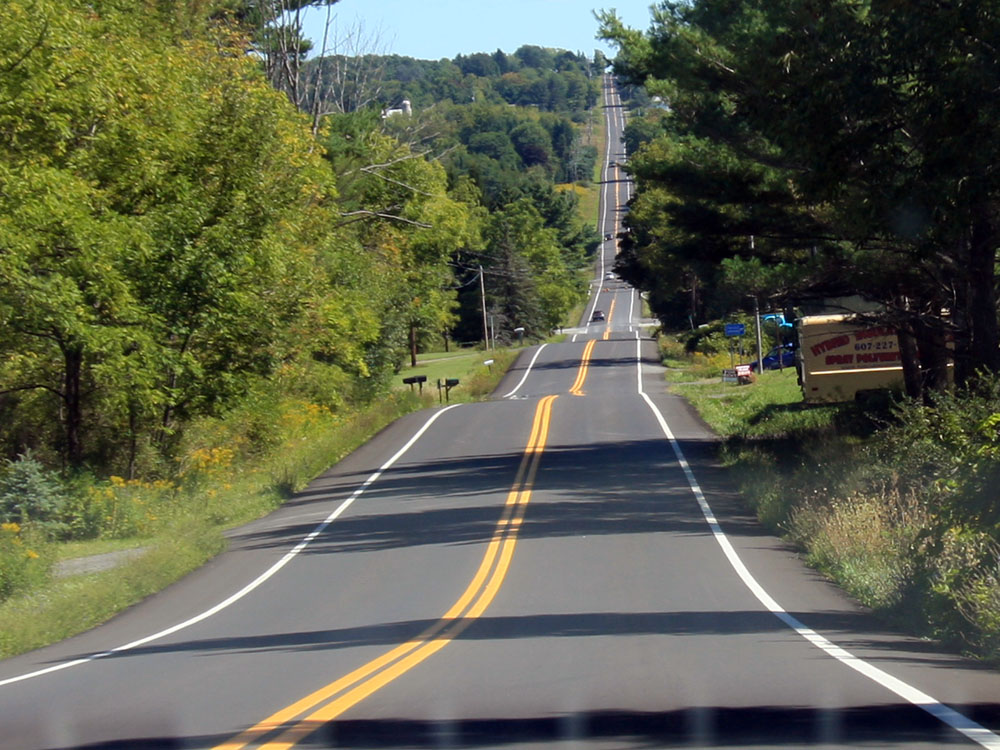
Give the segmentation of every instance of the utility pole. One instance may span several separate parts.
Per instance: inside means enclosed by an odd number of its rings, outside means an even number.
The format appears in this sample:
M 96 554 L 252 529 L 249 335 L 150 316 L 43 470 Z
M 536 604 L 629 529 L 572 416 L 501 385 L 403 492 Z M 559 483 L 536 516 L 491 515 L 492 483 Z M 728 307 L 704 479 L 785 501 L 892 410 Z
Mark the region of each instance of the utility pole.
M 758 302 L 758 297 L 754 294 L 754 310 L 756 329 L 756 336 L 759 366 L 758 368 L 759 372 L 763 372 L 763 359 L 762 342 L 761 323 Z
M 487 318 L 483 268 L 479 264 L 479 268 L 483 322 L 484 336 L 484 345 L 487 352 L 490 348 L 490 344 L 489 333 L 487 323 Z
M 763 373 L 763 358 L 761 324 L 757 294 L 755 293 L 753 297 L 754 301 L 754 310 L 756 330 L 756 336 L 759 366 L 758 367 L 759 372 Z M 751 256 L 753 256 L 755 249 L 754 236 L 750 234 L 750 244 Z

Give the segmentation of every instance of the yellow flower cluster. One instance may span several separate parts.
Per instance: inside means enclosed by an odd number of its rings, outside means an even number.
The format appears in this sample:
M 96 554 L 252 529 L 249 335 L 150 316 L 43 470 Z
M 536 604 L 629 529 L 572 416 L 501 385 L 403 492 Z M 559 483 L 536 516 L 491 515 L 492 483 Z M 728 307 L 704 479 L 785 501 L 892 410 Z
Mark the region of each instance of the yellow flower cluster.
M 127 480 L 121 477 L 112 475 L 109 479 L 111 485 L 115 488 L 130 488 L 154 490 L 163 490 L 174 489 L 174 485 L 172 481 L 164 479 L 150 481 L 146 481 L 138 479 Z
M 298 404 L 293 408 L 284 411 L 281 417 L 283 424 L 286 429 L 293 429 L 312 424 L 318 421 L 329 417 L 331 413 L 327 407 L 312 403 L 306 403 L 302 404 Z
M 191 464 L 198 468 L 206 468 L 212 466 L 228 466 L 231 462 L 234 455 L 234 451 L 228 448 L 212 448 L 208 449 L 198 449 L 194 451 L 189 455 L 188 459 Z
M 111 476 L 107 483 L 88 488 L 91 512 L 95 514 L 101 535 L 115 538 L 150 533 L 159 517 L 163 515 L 162 508 L 168 507 L 174 496 L 176 485 L 168 480 L 147 481 L 138 479 L 128 480 L 118 476 Z
M 229 448 L 200 448 L 189 453 L 185 461 L 187 467 L 184 473 L 195 472 L 209 472 L 230 467 L 236 452 Z

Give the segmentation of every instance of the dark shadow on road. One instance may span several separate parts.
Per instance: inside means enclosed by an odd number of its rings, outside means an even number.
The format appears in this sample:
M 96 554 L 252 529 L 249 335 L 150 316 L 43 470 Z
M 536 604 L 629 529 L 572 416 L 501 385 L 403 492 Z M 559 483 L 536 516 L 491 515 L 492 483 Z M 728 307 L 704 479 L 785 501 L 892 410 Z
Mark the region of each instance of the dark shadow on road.
M 579 367 L 580 363 L 579 350 L 572 356 L 568 356 L 554 362 L 536 362 L 532 368 L 534 370 L 553 365 L 560 368 Z M 527 365 L 531 360 L 531 356 L 523 356 L 508 370 L 508 374 L 518 372 L 522 372 L 527 369 Z M 645 364 L 660 365 L 661 361 L 651 351 L 647 351 L 641 355 L 641 361 Z M 634 357 L 630 356 L 625 358 L 620 357 L 616 360 L 618 364 L 624 367 L 634 367 L 636 361 Z M 572 344 L 565 344 L 560 345 L 563 351 L 569 350 Z M 643 337 L 643 341 L 652 341 L 647 337 Z M 582 345 L 583 342 L 577 341 L 576 345 Z M 586 321 L 583 325 L 587 325 Z
M 800 639 L 783 622 L 769 612 L 747 610 L 743 611 L 618 612 L 592 612 L 506 616 L 483 616 L 473 621 L 455 640 L 473 642 L 495 642 L 550 638 L 598 638 L 612 636 L 719 637 L 766 634 L 771 637 L 786 634 L 789 639 Z M 110 659 L 128 659 L 151 654 L 186 653 L 207 657 L 270 652 L 326 652 L 354 648 L 383 646 L 389 648 L 414 639 L 439 621 L 435 619 L 419 619 L 342 628 L 188 640 L 175 643 L 150 644 L 114 654 Z M 941 668 L 980 671 L 987 667 L 936 650 L 932 643 L 888 639 L 871 635 L 876 626 L 871 617 L 863 612 L 810 612 L 791 614 L 811 628 L 824 633 L 848 650 L 878 649 L 880 653 L 866 653 L 863 658 L 870 663 L 892 661 Z
M 969 744 L 965 739 L 917 707 L 902 704 L 824 709 L 764 706 L 736 707 L 702 707 L 660 712 L 601 711 L 553 716 L 513 718 L 502 717 L 440 721 L 415 719 L 339 720 L 318 728 L 312 739 L 302 747 L 323 748 L 479 748 L 526 744 L 538 746 L 556 742 L 587 742 L 628 741 L 628 747 L 649 748 L 679 747 L 694 748 L 764 748 L 811 747 L 842 748 L 864 743 L 897 747 L 900 743 L 925 748 Z M 996 715 L 996 705 L 968 707 L 971 711 Z
M 532 499 L 518 535 L 522 539 L 630 534 L 707 534 L 711 533 L 667 442 L 663 439 L 596 443 L 588 445 L 550 445 L 544 452 Z M 417 464 L 397 464 L 366 490 L 363 501 L 325 530 L 302 554 L 314 555 L 373 551 L 428 545 L 479 544 L 490 540 L 522 457 L 520 452 L 436 460 Z M 745 536 L 767 535 L 727 484 L 724 470 L 715 463 L 715 441 L 686 441 L 681 445 L 694 472 L 710 496 L 718 514 L 724 510 L 727 533 Z M 280 548 L 292 545 L 314 529 L 315 521 L 293 523 L 270 529 L 237 531 L 229 536 L 234 544 L 246 548 Z M 295 497 L 294 503 L 326 501 L 348 494 L 357 486 L 353 483 L 313 488 Z
M 522 745 L 539 748 L 554 743 L 592 743 L 600 747 L 669 748 L 822 748 L 826 750 L 857 746 L 929 748 L 971 745 L 964 738 L 920 709 L 905 703 L 827 708 L 768 706 L 702 706 L 655 712 L 606 710 L 523 717 L 484 717 L 443 720 L 416 718 L 340 719 L 325 723 L 314 722 L 311 735 L 295 746 L 304 750 L 326 748 L 483 748 Z M 229 734 L 167 737 L 138 737 L 75 745 L 64 745 L 49 750 L 204 750 L 228 740 Z M 1000 718 L 998 704 L 973 704 L 954 707 L 983 725 L 995 725 Z

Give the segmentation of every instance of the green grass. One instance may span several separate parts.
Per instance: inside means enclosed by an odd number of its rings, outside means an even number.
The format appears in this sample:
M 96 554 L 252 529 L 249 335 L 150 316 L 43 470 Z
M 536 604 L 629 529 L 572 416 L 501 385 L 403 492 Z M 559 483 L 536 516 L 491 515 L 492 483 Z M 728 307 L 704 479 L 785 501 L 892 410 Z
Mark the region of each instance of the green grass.
M 599 228 L 599 218 L 600 194 L 601 186 L 599 182 L 594 182 L 588 187 L 577 190 L 579 196 L 578 209 L 578 213 L 582 221 L 591 226 L 596 230 Z
M 760 438 L 784 438 L 803 430 L 811 432 L 831 427 L 836 416 L 842 411 L 842 407 L 831 405 L 804 405 L 794 369 L 761 373 L 754 384 L 744 385 L 721 382 L 721 373 L 711 383 L 690 383 L 674 385 L 672 390 L 688 399 L 709 425 L 722 437 Z M 680 375 L 685 370 L 677 370 Z
M 446 352 L 430 352 L 419 355 L 417 367 L 403 367 L 394 384 L 394 388 L 410 390 L 410 386 L 402 384 L 402 378 L 417 375 L 426 375 L 427 381 L 423 387 L 424 393 L 437 393 L 436 383 L 438 379 L 457 378 L 463 383 L 474 373 L 484 366 L 483 362 L 496 357 L 492 351 L 487 353 L 479 349 L 464 349 L 459 351 Z
M 423 388 L 423 399 L 425 404 L 438 403 L 445 393 L 437 389 L 437 381 L 456 377 L 460 384 L 452 388 L 447 395 L 448 402 L 457 403 L 479 400 L 489 395 L 497 386 L 509 367 L 517 357 L 522 348 L 508 347 L 485 352 L 479 349 L 465 350 L 460 353 L 428 352 L 419 356 L 417 367 L 407 367 L 400 371 L 397 388 L 410 389 L 409 385 L 402 384 L 402 378 L 414 375 L 427 375 L 427 380 Z M 420 393 L 418 386 L 414 386 L 414 393 Z M 491 359 L 493 364 L 484 364 Z
M 200 566 L 226 546 L 219 528 L 190 525 L 174 528 L 169 536 L 152 545 L 149 552 L 123 566 L 95 574 L 74 576 L 53 581 L 43 588 L 0 602 L 0 658 L 5 658 L 58 641 L 99 624 L 115 613 L 162 589 Z

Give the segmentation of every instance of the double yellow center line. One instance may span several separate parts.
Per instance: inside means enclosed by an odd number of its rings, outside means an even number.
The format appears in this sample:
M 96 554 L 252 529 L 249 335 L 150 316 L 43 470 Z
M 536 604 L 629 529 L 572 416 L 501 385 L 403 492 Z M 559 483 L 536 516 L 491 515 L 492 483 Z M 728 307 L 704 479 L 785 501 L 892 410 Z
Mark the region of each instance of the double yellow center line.
M 539 464 L 548 437 L 552 405 L 557 396 L 551 395 L 541 399 L 536 409 L 528 442 L 501 515 L 478 570 L 466 590 L 449 610 L 432 626 L 416 637 L 272 715 L 217 747 L 213 750 L 239 750 L 257 742 L 262 750 L 287 750 L 326 723 L 332 720 L 446 646 L 482 614 L 495 597 L 507 573 L 517 541 L 517 535 L 530 499 Z
M 596 339 L 589 339 L 585 346 L 576 378 L 569 391 L 570 395 L 579 396 L 584 396 L 582 388 L 588 374 L 591 359 L 596 342 Z M 607 317 L 605 330 L 602 336 L 603 340 L 608 340 L 611 332 L 611 322 L 614 314 L 615 300 L 612 300 Z
M 611 329 L 611 325 L 613 317 L 615 305 L 615 299 L 613 298 L 610 305 L 609 310 L 607 317 L 605 330 L 602 336 L 603 340 L 608 340 L 610 335 Z
M 590 339 L 585 346 L 581 359 L 581 363 L 575 380 L 569 391 L 569 393 L 575 396 L 583 396 L 582 387 L 586 379 L 590 361 L 594 347 L 596 343 L 596 339 Z

